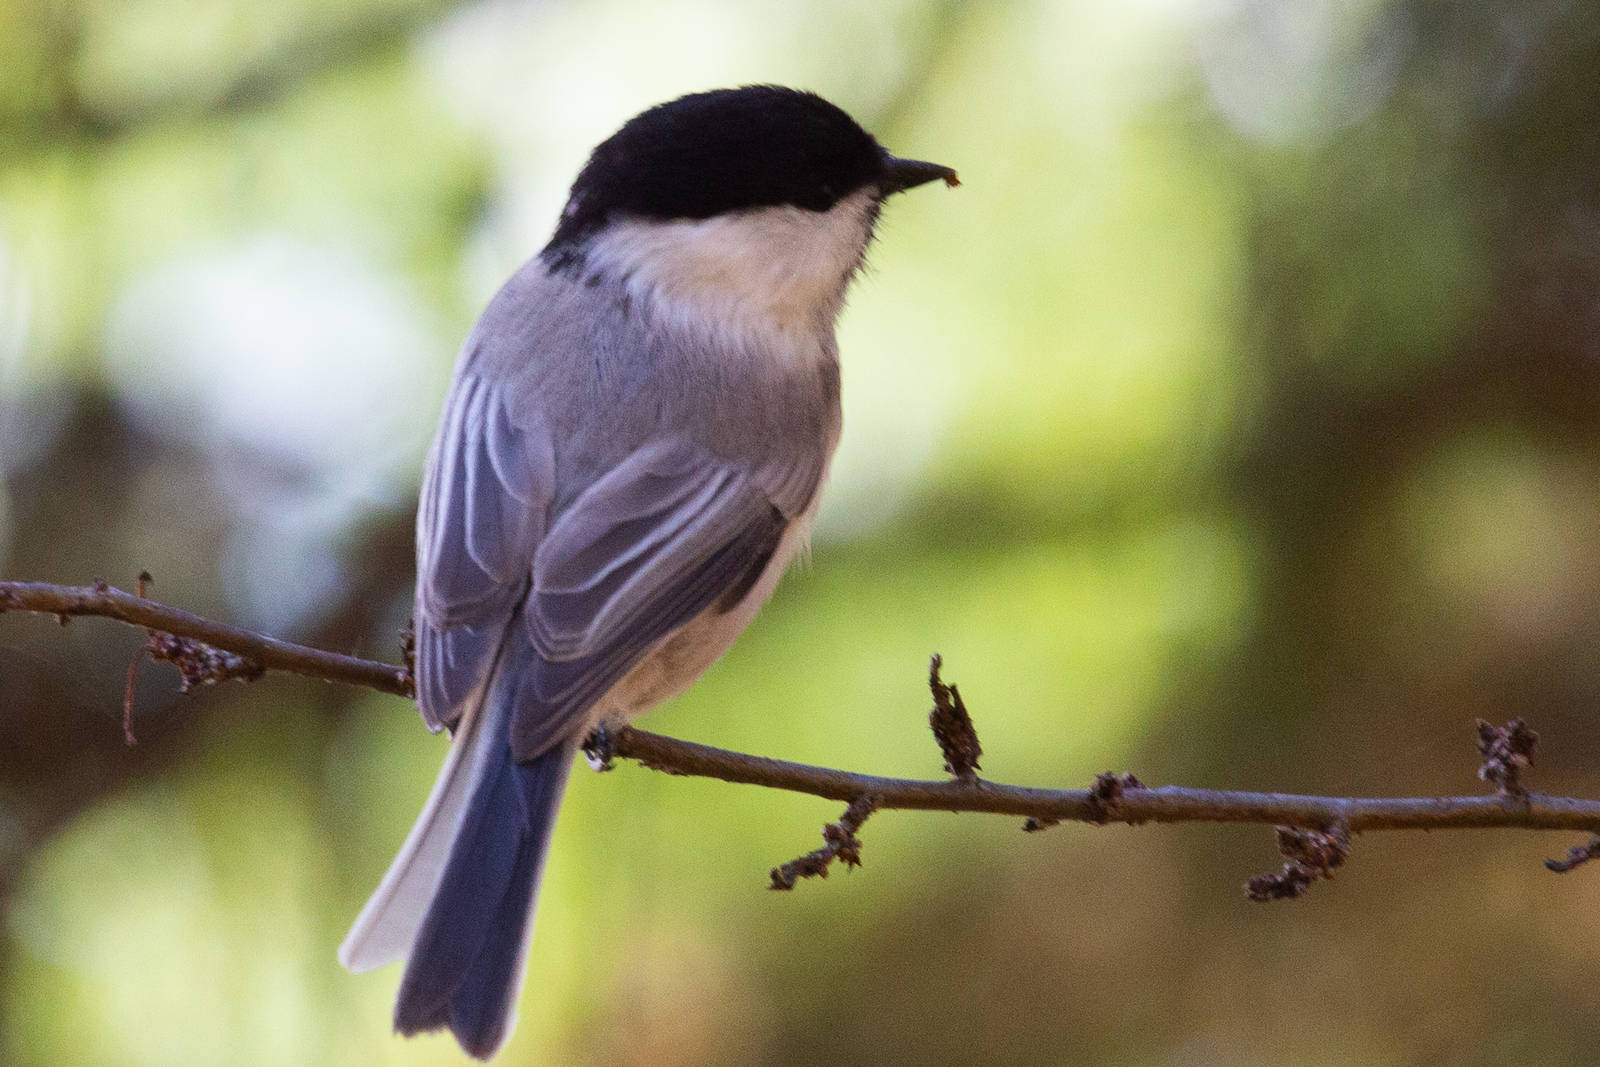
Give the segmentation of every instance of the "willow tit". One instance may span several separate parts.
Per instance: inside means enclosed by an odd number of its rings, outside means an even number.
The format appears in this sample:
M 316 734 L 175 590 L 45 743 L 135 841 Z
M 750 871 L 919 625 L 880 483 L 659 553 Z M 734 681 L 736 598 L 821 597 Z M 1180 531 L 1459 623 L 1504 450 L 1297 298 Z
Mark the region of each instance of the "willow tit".
M 813 94 L 771 85 L 693 94 L 642 112 L 596 148 L 577 178 L 551 241 L 495 295 L 463 345 L 423 479 L 417 524 L 416 701 L 429 729 L 450 728 L 454 743 L 418 822 L 339 950 L 341 963 L 358 973 L 407 956 L 393 1023 L 405 1035 L 447 1027 L 471 1056 L 490 1058 L 509 1031 L 548 842 L 576 749 L 596 725 L 618 726 L 689 687 L 746 628 L 804 542 L 840 431 L 840 376 L 834 328 L 849 283 L 861 265 L 884 199 L 935 179 L 958 184 L 950 167 L 893 157 L 842 110 Z

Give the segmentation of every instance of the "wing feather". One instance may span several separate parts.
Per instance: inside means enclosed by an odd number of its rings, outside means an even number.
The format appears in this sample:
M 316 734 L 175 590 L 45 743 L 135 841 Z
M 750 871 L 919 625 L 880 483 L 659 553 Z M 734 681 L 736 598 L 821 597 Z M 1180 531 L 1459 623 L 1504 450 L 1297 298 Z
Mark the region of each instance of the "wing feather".
M 513 728 L 513 748 L 518 759 L 531 759 L 567 737 L 594 703 L 666 636 L 710 608 L 771 556 L 789 521 L 745 473 L 684 442 L 661 442 L 639 452 L 588 489 L 553 525 L 538 553 L 524 615 L 526 631 L 539 659 L 522 681 Z
M 577 496 L 545 530 L 548 502 L 554 498 L 554 447 L 540 426 L 513 420 L 499 386 L 466 373 L 452 390 L 423 490 L 418 527 L 419 575 L 416 608 L 418 704 L 430 728 L 453 725 L 487 680 L 493 659 L 519 609 L 523 620 L 510 639 L 527 641 L 534 654 L 520 684 L 512 730 L 516 758 L 531 759 L 568 737 L 591 707 L 660 641 L 737 590 L 747 590 L 770 558 L 790 519 L 774 506 L 760 479 L 683 438 L 661 438 L 636 451 Z
M 459 376 L 448 399 L 421 496 L 417 536 L 418 579 L 414 618 L 416 635 L 418 705 L 425 722 L 433 729 L 456 723 L 464 703 L 483 685 L 499 642 L 529 584 L 534 555 L 543 531 L 554 480 L 553 448 L 540 424 L 513 420 L 502 388 L 471 374 Z

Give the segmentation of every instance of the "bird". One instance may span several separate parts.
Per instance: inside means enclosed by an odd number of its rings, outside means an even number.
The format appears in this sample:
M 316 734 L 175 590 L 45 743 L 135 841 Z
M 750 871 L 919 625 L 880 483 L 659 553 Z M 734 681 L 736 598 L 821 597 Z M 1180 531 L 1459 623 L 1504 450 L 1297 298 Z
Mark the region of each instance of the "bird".
M 415 699 L 426 726 L 451 733 L 449 754 L 413 830 L 339 949 L 340 962 L 359 973 L 405 958 L 393 1026 L 403 1036 L 447 1028 L 469 1056 L 490 1059 L 510 1033 L 551 833 L 576 752 L 595 727 L 616 728 L 686 689 L 728 649 L 772 594 L 784 569 L 804 548 L 842 426 L 836 322 L 888 197 L 935 180 L 960 184 L 953 168 L 892 155 L 846 112 L 817 94 L 772 84 L 691 93 L 641 112 L 597 146 L 579 172 L 549 242 L 498 290 L 462 344 L 421 484 L 416 527 Z

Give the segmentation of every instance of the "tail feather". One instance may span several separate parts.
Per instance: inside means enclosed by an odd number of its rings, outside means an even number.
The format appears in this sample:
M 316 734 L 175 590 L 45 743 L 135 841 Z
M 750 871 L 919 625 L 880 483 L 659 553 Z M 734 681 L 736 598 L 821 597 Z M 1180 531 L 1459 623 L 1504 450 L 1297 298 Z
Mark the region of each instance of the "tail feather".
M 480 704 L 463 714 L 446 764 L 424 810 L 398 856 L 340 948 L 340 961 L 353 970 L 366 970 L 409 955 L 395 1010 L 395 1029 L 405 1035 L 448 1027 L 467 1053 L 486 1060 L 507 1035 L 522 977 L 531 922 L 550 835 L 576 751 L 576 741 L 562 743 L 527 763 L 517 763 L 511 754 L 510 728 L 517 674 L 502 662 L 495 668 Z
M 544 853 L 544 844 L 521 848 L 504 896 L 487 923 L 479 954 L 469 965 L 449 1002 L 449 1026 L 464 1049 L 474 1056 L 487 1059 L 509 1031 L 527 957 L 527 945 Z M 571 767 L 571 750 L 555 753 L 555 758 L 565 757 L 563 767 Z
M 493 1053 L 507 1032 L 522 974 L 533 909 L 551 828 L 574 756 L 572 745 L 562 745 L 523 765 L 512 761 L 508 742 L 503 741 L 500 766 L 485 776 L 459 832 L 443 877 L 411 951 L 395 1009 L 395 1030 L 407 1035 L 448 1026 L 466 1051 L 482 1059 Z
M 340 964 L 359 974 L 405 958 L 415 941 L 430 902 L 434 897 L 470 801 L 483 777 L 492 731 L 481 729 L 483 707 L 471 707 L 459 722 L 448 756 L 425 805 L 401 849 L 339 948 Z

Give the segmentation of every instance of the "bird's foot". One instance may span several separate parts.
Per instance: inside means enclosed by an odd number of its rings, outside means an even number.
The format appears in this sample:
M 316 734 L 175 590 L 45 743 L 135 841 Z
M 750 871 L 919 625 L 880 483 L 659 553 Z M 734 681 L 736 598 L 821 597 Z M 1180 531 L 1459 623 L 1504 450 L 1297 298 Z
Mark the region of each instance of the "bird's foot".
M 612 732 L 603 723 L 597 725 L 587 736 L 582 744 L 582 750 L 590 769 L 598 773 L 610 771 L 613 767 L 614 750 Z

